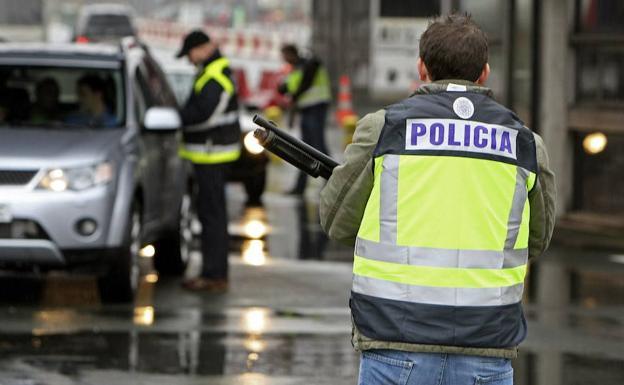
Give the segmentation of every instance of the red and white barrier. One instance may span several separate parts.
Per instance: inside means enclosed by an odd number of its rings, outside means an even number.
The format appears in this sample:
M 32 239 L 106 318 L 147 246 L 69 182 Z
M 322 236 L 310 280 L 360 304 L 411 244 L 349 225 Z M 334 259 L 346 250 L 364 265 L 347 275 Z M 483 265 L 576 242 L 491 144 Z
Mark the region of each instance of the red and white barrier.
M 243 29 L 221 28 L 207 26 L 203 28 L 212 38 L 218 42 L 222 51 L 228 56 L 236 58 L 252 58 L 258 60 L 280 60 L 280 47 L 285 43 L 301 43 L 301 33 L 287 33 L 275 31 L 262 31 L 255 29 Z M 189 26 L 174 22 L 146 19 L 139 19 L 137 23 L 139 36 L 146 42 L 164 48 L 178 49 L 185 35 L 191 30 Z

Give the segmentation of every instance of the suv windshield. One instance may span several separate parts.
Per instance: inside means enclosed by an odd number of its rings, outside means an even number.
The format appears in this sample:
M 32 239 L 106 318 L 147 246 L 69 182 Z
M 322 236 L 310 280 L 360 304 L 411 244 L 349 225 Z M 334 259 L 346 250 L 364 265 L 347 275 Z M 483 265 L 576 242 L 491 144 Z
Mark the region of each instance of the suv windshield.
M 109 128 L 123 126 L 125 114 L 125 96 L 121 70 L 82 68 L 18 66 L 10 66 L 0 66 L 0 124 L 21 126 L 74 127 Z

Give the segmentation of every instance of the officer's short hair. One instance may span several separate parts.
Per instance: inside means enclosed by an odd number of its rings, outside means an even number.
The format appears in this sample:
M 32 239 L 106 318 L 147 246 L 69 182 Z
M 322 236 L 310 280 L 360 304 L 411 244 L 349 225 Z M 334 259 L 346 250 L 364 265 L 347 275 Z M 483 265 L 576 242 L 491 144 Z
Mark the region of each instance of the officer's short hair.
M 422 35 L 420 40 L 419 55 L 426 66 L 431 80 L 456 79 L 471 81 L 477 81 L 488 59 L 488 45 L 487 36 L 473 20 L 469 14 L 451 14 L 445 17 L 441 17 L 433 21 Z

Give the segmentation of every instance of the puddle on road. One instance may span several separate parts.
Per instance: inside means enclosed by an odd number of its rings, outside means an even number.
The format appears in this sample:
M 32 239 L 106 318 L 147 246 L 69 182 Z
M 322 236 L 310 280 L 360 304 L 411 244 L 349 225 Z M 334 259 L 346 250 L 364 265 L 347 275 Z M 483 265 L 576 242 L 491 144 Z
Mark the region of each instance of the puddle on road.
M 347 336 L 306 335 L 302 336 L 281 335 L 263 336 L 251 334 L 203 333 L 192 331 L 175 333 L 145 333 L 139 332 L 117 333 L 82 333 L 67 335 L 56 335 L 36 336 L 18 334 L 14 335 L 0 335 L 0 357 L 11 357 L 11 362 L 20 362 L 49 371 L 65 374 L 73 374 L 92 369 L 100 369 L 162 374 L 226 375 L 248 373 L 261 373 L 269 375 L 304 377 L 314 377 L 320 374 L 324 377 L 357 377 L 358 356 L 352 349 Z M 0 360 L 0 368 L 8 371 L 7 363 Z
M 82 333 L 67 335 L 32 336 L 28 335 L 0 335 L 0 357 L 11 357 L 10 361 L 0 361 L 0 373 L 11 370 L 18 363 L 68 376 L 76 376 L 87 370 L 116 370 L 154 374 L 193 375 L 231 375 L 247 373 L 258 373 L 275 376 L 342 378 L 356 378 L 359 361 L 358 355 L 351 348 L 347 335 L 335 336 L 309 335 L 300 336 L 282 335 L 263 336 L 250 334 L 206 333 L 194 332 L 164 333 L 146 333 L 133 331 L 126 333 Z M 536 353 L 524 351 L 514 362 L 515 385 L 582 385 L 589 384 L 618 385 L 624 383 L 624 361 L 577 354 L 564 354 L 554 351 Z

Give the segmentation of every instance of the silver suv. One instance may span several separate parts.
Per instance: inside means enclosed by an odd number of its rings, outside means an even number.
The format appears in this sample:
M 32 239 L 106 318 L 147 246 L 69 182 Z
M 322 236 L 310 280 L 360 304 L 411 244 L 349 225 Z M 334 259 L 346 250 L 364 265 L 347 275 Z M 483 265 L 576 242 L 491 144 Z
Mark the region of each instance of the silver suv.
M 73 44 L 55 46 L 40 44 L 0 44 L 0 269 L 46 270 L 65 269 L 99 273 L 99 284 L 102 301 L 123 302 L 132 300 L 138 284 L 139 274 L 138 255 L 144 246 L 152 244 L 155 248 L 154 264 L 161 273 L 176 274 L 183 272 L 188 253 L 188 228 L 190 199 L 186 166 L 177 156 L 178 143 L 176 130 L 181 125 L 175 99 L 162 72 L 147 50 L 129 37 L 118 46 Z

